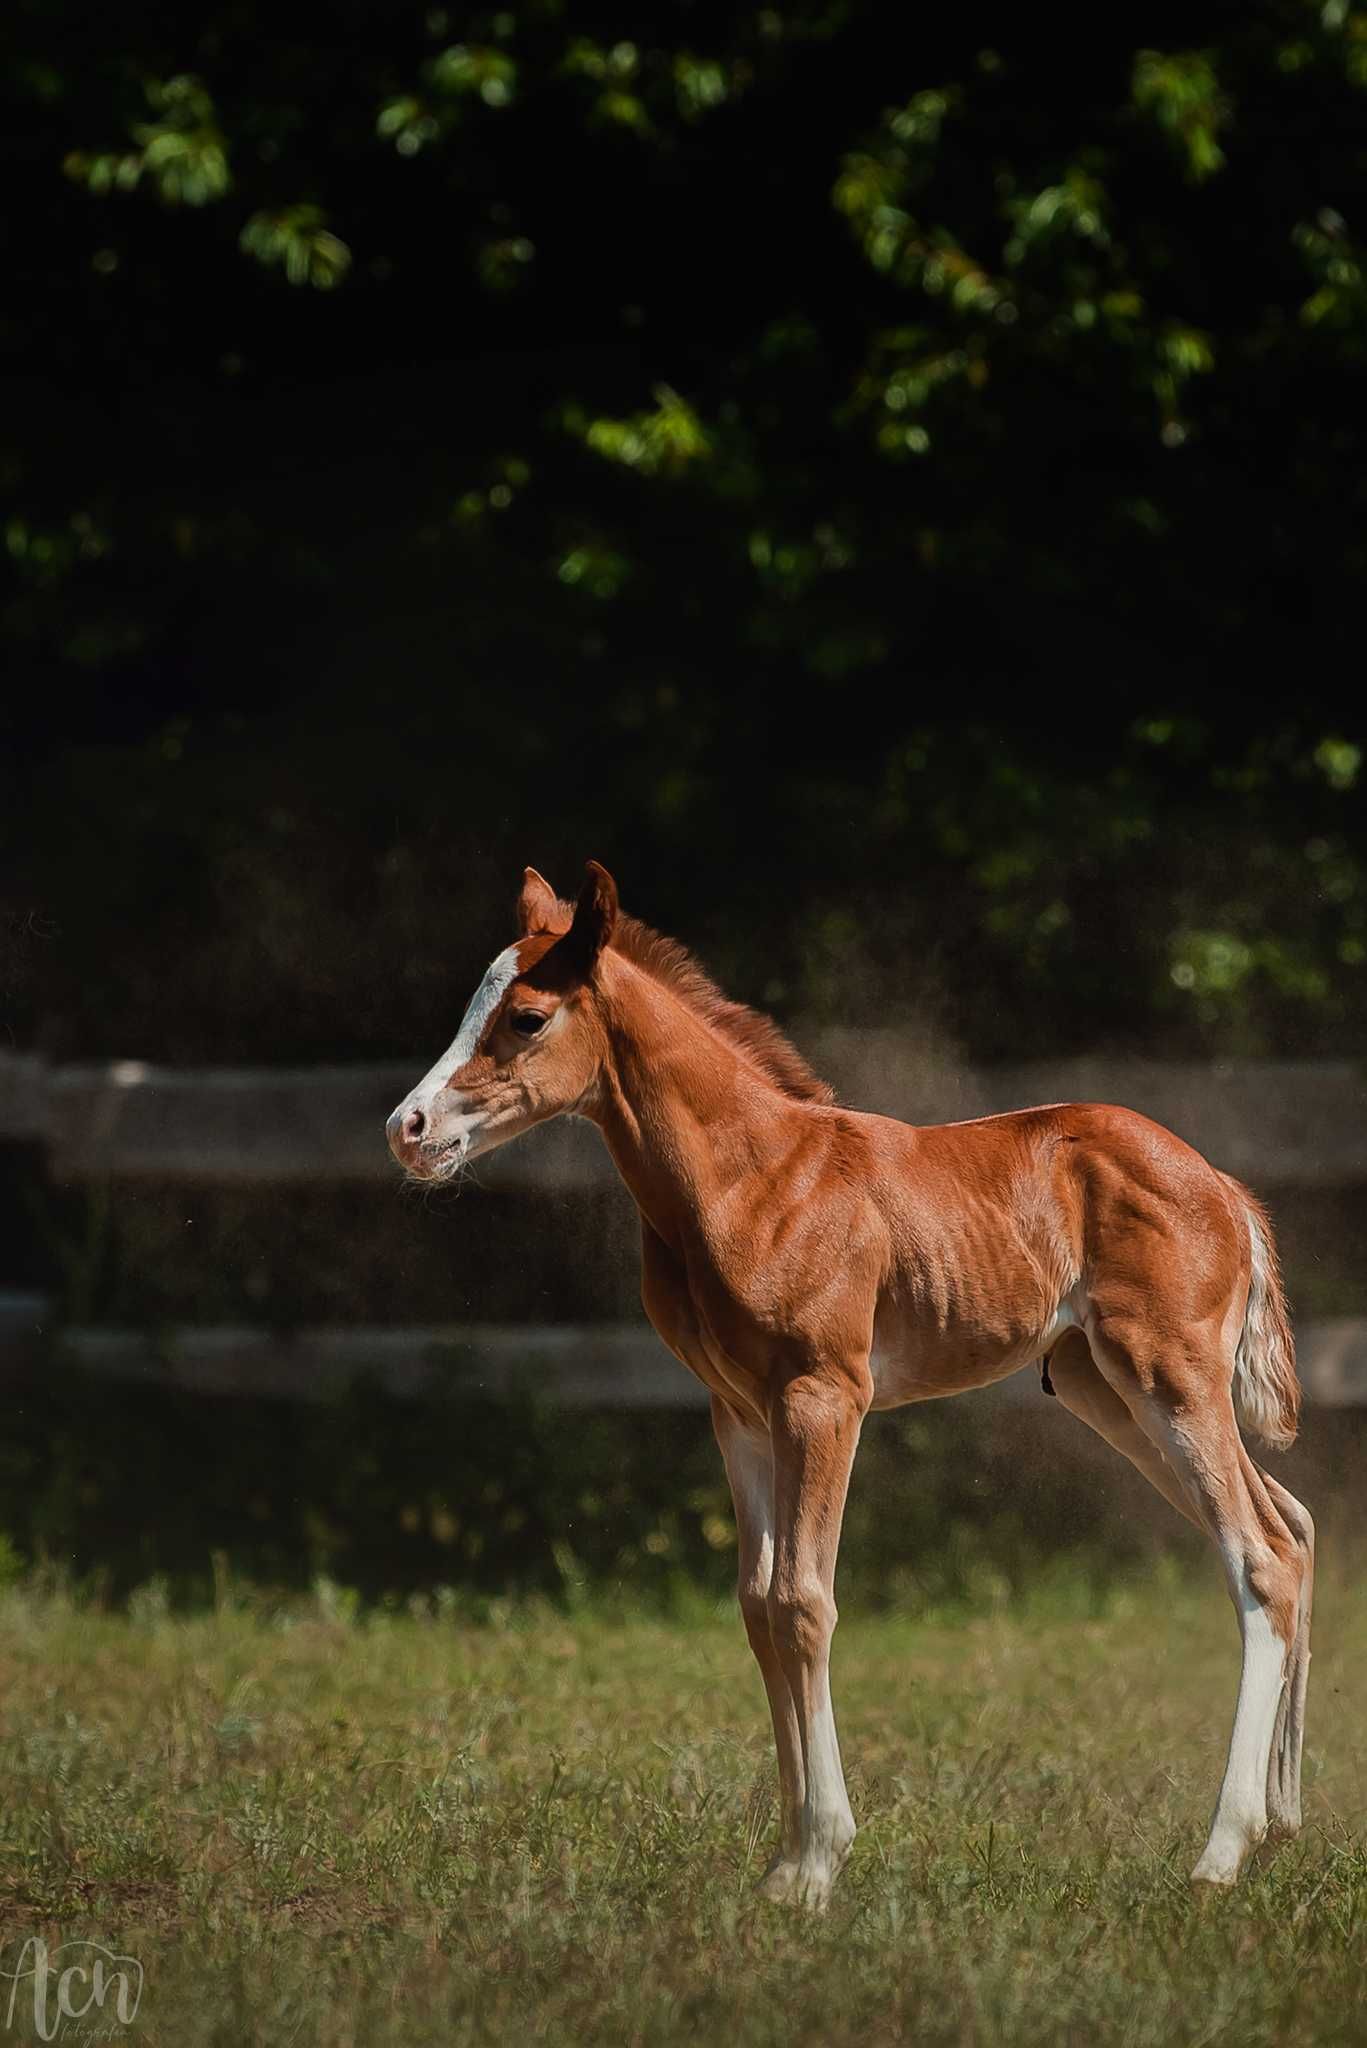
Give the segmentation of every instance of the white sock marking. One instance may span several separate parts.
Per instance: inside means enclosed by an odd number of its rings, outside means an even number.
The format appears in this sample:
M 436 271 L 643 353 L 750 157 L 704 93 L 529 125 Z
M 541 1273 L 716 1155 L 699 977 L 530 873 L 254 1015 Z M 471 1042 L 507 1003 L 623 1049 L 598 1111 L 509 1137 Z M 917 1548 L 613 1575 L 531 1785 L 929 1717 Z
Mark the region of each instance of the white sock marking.
M 1208 1843 L 1192 1875 L 1216 1883 L 1233 1883 L 1247 1852 L 1261 1840 L 1267 1825 L 1266 1795 L 1269 1760 L 1289 1648 L 1275 1632 L 1265 1608 L 1245 1585 L 1239 1603 L 1243 1650 L 1241 1678 L 1227 1764 Z

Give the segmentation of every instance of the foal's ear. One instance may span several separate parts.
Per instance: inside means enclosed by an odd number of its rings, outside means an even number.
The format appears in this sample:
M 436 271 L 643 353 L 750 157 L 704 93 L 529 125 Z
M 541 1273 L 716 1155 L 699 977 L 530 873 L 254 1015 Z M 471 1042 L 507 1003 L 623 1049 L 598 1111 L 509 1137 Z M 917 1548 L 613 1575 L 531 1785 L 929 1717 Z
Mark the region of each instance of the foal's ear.
M 610 942 L 618 918 L 619 902 L 616 884 L 610 873 L 597 862 L 588 861 L 585 881 L 581 890 L 570 929 L 563 943 L 575 968 L 585 976 L 591 971 L 604 947 Z
M 535 869 L 529 866 L 525 869 L 523 883 L 517 903 L 518 933 L 524 937 L 536 933 L 563 933 L 568 927 L 568 918 L 553 889 Z

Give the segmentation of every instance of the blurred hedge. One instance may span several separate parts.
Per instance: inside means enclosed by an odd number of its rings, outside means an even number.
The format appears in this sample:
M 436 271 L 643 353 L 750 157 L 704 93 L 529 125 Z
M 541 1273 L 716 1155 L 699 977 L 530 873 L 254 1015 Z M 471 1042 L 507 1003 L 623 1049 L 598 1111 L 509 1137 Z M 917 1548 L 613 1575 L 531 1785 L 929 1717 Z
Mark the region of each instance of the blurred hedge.
M 0 1456 L 0 1528 L 15 1553 L 116 1600 L 155 1577 L 178 1603 L 208 1599 L 222 1574 L 286 1590 L 325 1577 L 369 1600 L 455 1588 L 475 1604 L 526 1594 L 658 1602 L 729 1596 L 735 1565 L 729 1499 L 706 1417 L 693 1412 L 633 1414 L 396 1401 L 364 1383 L 332 1405 L 199 1398 L 87 1378 L 55 1355 L 39 1381 L 12 1391 Z M 852 1489 L 839 1584 L 843 1599 L 921 1610 L 1012 1595 L 1061 1565 L 1099 1583 L 1163 1549 L 1214 1572 L 1195 1539 L 1131 1472 L 1054 1403 L 1024 1387 L 869 1419 Z M 1367 1416 L 1313 1414 L 1306 1446 L 1286 1465 L 1328 1527 L 1351 1524 Z
M 1367 1031 L 1366 725 L 1360 687 L 1367 338 L 1362 147 L 1367 10 L 1347 3 L 1089 10 L 892 9 L 876 0 L 779 0 L 779 5 L 400 9 L 357 0 L 340 35 L 248 0 L 183 9 L 26 0 L 0 81 L 15 189 L 1 470 L 8 496 L 0 561 L 0 1030 L 54 1054 L 257 1062 L 436 1052 L 509 924 L 509 898 L 529 858 L 567 888 L 590 853 L 615 865 L 629 907 L 702 949 L 726 986 L 789 1017 L 924 1019 L 981 1058 L 1114 1046 L 1174 1053 L 1343 1052 Z

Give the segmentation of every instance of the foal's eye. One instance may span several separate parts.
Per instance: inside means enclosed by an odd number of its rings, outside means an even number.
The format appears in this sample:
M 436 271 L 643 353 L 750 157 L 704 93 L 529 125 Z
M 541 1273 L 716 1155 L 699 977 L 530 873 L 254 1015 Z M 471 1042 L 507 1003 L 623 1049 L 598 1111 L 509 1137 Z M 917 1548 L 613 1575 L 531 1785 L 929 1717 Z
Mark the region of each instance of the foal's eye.
M 542 1013 L 527 1011 L 513 1012 L 510 1019 L 511 1027 L 518 1036 L 531 1039 L 541 1031 L 547 1020 Z

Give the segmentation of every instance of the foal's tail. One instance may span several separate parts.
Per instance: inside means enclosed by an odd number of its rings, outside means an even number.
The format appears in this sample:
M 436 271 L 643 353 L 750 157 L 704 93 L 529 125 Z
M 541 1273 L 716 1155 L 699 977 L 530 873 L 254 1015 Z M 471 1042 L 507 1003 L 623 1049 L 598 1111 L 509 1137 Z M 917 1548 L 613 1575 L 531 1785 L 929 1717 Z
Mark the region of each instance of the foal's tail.
M 1289 1448 L 1297 1434 L 1301 1392 L 1296 1369 L 1294 1344 L 1272 1227 L 1266 1210 L 1249 1190 L 1229 1176 L 1222 1176 L 1235 1196 L 1249 1233 L 1251 1269 L 1248 1298 L 1234 1360 L 1233 1395 L 1239 1418 L 1248 1429 L 1274 1448 Z

